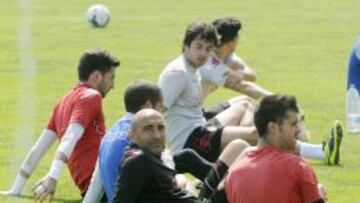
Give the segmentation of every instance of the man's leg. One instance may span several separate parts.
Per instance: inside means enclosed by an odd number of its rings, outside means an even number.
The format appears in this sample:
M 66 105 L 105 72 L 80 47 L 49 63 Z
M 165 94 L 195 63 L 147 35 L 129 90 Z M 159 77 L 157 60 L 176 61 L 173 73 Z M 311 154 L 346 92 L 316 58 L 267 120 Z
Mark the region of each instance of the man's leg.
M 229 126 L 225 126 L 222 132 L 220 150 L 221 148 L 221 152 L 231 141 L 238 139 L 241 139 L 247 142 L 251 145 L 257 145 L 258 135 L 256 128 L 254 126 L 248 127 Z
M 218 160 L 216 161 L 211 169 L 205 178 L 203 186 L 200 192 L 200 198 L 204 199 L 208 199 L 216 189 L 221 180 L 224 178 L 228 170 L 228 169 L 240 154 L 248 147 L 249 147 L 248 143 L 240 139 L 236 140 L 234 140 L 227 145 L 220 155 Z
M 335 121 L 331 130 L 330 135 L 327 139 L 323 144 L 312 144 L 306 143 L 299 141 L 297 143 L 295 153 L 303 157 L 312 159 L 325 160 L 328 165 L 334 165 L 339 164 L 340 160 L 340 148 L 343 136 L 343 132 L 341 123 L 339 121 Z
M 175 163 L 175 168 L 178 173 L 189 173 L 196 177 L 198 179 L 202 181 L 203 181 L 206 176 L 212 167 L 212 163 L 203 158 L 197 153 L 193 149 L 187 148 L 173 154 L 173 159 Z
M 215 116 L 215 117 L 219 122 L 222 126 L 240 126 L 243 121 L 243 124 L 249 125 L 249 120 L 251 124 L 253 124 L 252 120 L 253 118 L 254 108 L 254 104 L 250 101 L 246 99 L 242 99 L 230 105 L 231 106 L 220 113 Z

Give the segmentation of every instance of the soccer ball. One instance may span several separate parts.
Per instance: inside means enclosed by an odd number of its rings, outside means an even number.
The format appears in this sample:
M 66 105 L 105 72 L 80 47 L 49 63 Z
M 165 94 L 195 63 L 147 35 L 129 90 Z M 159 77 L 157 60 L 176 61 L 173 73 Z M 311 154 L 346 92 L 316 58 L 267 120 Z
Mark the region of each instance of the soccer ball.
M 87 10 L 86 16 L 87 20 L 92 26 L 97 27 L 104 27 L 109 23 L 111 14 L 110 13 L 109 9 L 105 6 L 101 4 L 97 4 L 92 6 Z

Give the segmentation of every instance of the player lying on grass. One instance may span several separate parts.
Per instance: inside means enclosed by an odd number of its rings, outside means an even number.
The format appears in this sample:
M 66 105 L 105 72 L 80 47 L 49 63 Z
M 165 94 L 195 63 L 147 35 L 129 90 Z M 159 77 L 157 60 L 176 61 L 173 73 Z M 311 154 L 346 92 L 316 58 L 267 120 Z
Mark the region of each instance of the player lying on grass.
M 85 195 L 96 163 L 100 142 L 105 132 L 105 126 L 104 117 L 102 109 L 102 100 L 110 90 L 114 87 L 115 71 L 120 62 L 106 50 L 100 49 L 93 49 L 85 52 L 81 57 L 78 66 L 78 71 L 79 83 L 72 90 L 62 97 L 60 101 L 55 107 L 49 122 L 23 162 L 13 185 L 10 190 L 1 192 L 1 194 L 8 195 L 21 195 L 27 180 L 33 172 L 41 159 L 57 138 L 60 143 L 56 151 L 56 155 L 47 174 L 37 183 L 33 190 L 35 199 L 42 201 L 48 196 L 53 196 L 55 192 L 57 182 L 64 167 L 68 165 L 72 178 L 79 189 L 82 195 Z

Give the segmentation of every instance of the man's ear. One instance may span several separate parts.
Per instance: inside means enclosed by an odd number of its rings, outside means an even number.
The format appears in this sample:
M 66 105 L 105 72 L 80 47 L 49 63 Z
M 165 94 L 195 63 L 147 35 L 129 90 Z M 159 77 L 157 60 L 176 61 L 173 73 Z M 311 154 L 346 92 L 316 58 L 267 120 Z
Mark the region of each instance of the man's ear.
M 89 82 L 96 83 L 101 79 L 102 75 L 100 71 L 96 70 L 90 74 L 88 80 Z
M 275 122 L 269 122 L 267 126 L 268 135 L 269 134 L 277 134 L 278 130 L 278 124 Z
M 132 129 L 131 129 L 128 134 L 129 139 L 133 142 L 137 141 L 136 140 L 136 138 L 135 134 Z

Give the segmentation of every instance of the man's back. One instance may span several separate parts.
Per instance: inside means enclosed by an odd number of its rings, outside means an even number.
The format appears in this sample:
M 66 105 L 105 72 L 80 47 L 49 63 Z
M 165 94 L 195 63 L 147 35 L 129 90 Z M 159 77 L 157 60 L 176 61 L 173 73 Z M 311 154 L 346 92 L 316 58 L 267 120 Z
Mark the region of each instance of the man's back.
M 106 134 L 103 139 L 100 147 L 99 156 L 99 164 L 102 182 L 105 189 L 108 200 L 112 200 L 111 199 L 113 195 L 114 187 L 119 170 L 119 167 L 123 159 L 123 155 L 127 146 L 131 143 L 128 137 L 128 133 L 130 130 L 133 122 L 132 118 L 132 114 L 128 113 L 113 126 Z
M 321 198 L 318 191 L 316 177 L 312 169 L 305 160 L 300 157 L 284 152 L 283 152 L 271 147 L 263 147 L 249 152 L 244 159 L 236 164 L 230 169 L 229 174 L 226 180 L 226 191 L 227 197 L 230 203 L 240 203 L 244 202 L 259 203 L 266 202 L 273 203 L 290 202 L 294 203 L 299 202 L 312 202 Z
M 133 145 L 123 163 L 121 169 L 117 182 L 115 192 L 115 198 L 112 202 L 119 203 L 133 203 L 137 202 L 158 203 L 200 203 L 200 201 L 179 187 L 175 178 L 176 172 L 163 164 L 160 158 L 148 151 L 143 149 L 139 149 L 136 145 Z
M 63 97 L 54 110 L 50 121 L 46 127 L 56 133 L 60 141 L 65 132 L 68 127 L 69 123 L 77 123 L 83 126 L 85 130 L 84 134 L 75 146 L 74 150 L 70 157 L 68 164 L 72 178 L 73 178 L 76 184 L 81 189 L 81 193 L 85 193 L 90 181 L 92 173 L 94 169 L 101 140 L 105 132 L 105 127 L 104 118 L 102 110 L 102 97 L 100 93 L 83 83 L 80 83 L 71 91 Z

